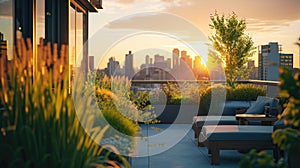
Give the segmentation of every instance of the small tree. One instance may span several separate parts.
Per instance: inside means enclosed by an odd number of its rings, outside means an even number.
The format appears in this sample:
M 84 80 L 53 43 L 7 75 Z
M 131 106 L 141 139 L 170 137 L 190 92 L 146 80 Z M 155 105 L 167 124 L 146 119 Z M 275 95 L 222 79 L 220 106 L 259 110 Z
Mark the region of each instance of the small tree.
M 246 23 L 244 19 L 239 20 L 236 14 L 234 13 L 226 18 L 224 15 L 220 16 L 216 11 L 215 14 L 211 16 L 212 23 L 209 25 L 211 29 L 215 30 L 215 34 L 209 37 L 212 42 L 213 48 L 221 54 L 221 58 L 225 66 L 225 71 L 228 85 L 234 88 L 234 84 L 237 79 L 240 78 L 244 79 L 248 77 L 249 71 L 245 66 L 248 60 L 248 57 L 250 57 L 255 53 L 254 48 L 255 50 L 254 44 L 252 40 L 249 36 L 245 34 L 246 27 Z

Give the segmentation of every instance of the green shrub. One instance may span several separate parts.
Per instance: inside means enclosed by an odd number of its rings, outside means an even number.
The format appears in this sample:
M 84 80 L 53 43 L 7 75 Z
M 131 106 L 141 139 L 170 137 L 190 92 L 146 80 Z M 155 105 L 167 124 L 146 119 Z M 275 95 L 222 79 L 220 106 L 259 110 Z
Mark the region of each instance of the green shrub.
M 215 96 L 220 98 L 226 96 L 226 92 L 227 93 L 229 88 L 222 85 L 213 85 L 215 86 L 208 87 L 202 94 L 200 100 L 200 108 L 203 110 L 204 114 L 208 114 L 212 101 L 212 93 L 213 92 Z M 217 101 L 215 100 L 213 100 L 213 101 Z
M 233 88 L 228 89 L 227 96 L 227 100 L 234 101 L 254 101 L 256 100 L 258 96 L 264 96 L 266 95 L 266 91 L 263 89 L 259 87 L 252 85 L 238 85 L 236 88 L 232 89 Z
M 139 130 L 138 122 L 139 118 L 139 111 L 135 105 L 130 99 L 130 90 L 129 92 L 130 85 L 128 80 L 124 78 L 108 78 L 105 76 L 102 78 L 98 78 L 95 82 L 90 84 L 90 89 L 94 84 L 96 89 L 95 91 L 98 105 L 100 109 L 101 113 L 95 115 L 99 124 L 102 123 L 104 118 L 109 124 L 111 126 L 115 129 L 121 133 L 128 135 L 129 137 L 136 136 Z M 112 132 L 109 129 L 108 132 Z M 113 134 L 108 136 L 114 136 Z
M 239 164 L 239 167 L 242 168 L 286 168 L 286 167 L 282 159 L 280 160 L 276 163 L 274 160 L 273 156 L 270 155 L 264 151 L 258 152 L 258 154 L 256 150 L 252 150 L 242 158 Z
M 260 88 L 256 87 L 252 85 L 240 85 L 235 88 L 228 87 L 221 85 L 216 85 L 209 87 L 204 91 L 202 92 L 200 100 L 200 106 L 204 113 L 205 114 L 207 114 L 209 110 L 211 103 L 212 92 L 213 90 L 216 100 L 212 100 L 214 101 L 219 101 L 218 98 L 222 99 L 222 97 L 226 96 L 226 101 L 254 101 L 256 100 L 258 96 L 264 96 L 266 95 L 266 91 Z M 217 104 L 217 102 L 212 103 Z
M 198 104 L 199 102 L 200 96 L 200 91 L 204 90 L 203 89 L 203 84 L 192 82 L 193 83 L 188 82 L 184 82 L 179 84 L 177 83 L 170 83 L 162 85 L 162 89 L 167 99 L 167 104 L 177 104 L 175 105 L 184 104 Z M 200 86 L 201 84 L 201 88 Z
M 136 106 L 138 110 L 149 110 L 151 107 L 151 103 L 149 99 L 149 93 L 145 91 L 138 91 L 136 92 L 130 92 L 130 99 Z
M 181 96 L 177 96 L 175 97 L 171 97 L 169 101 L 168 100 L 168 104 L 176 105 L 180 105 L 183 98 Z

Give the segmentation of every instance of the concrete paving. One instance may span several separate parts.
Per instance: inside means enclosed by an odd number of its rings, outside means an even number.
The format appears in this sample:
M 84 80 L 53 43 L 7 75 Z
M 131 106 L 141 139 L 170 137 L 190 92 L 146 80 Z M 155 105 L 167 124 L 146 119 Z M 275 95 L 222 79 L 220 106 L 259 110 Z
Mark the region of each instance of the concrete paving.
M 197 147 L 197 143 L 194 137 L 193 131 L 190 128 L 192 124 L 178 124 L 174 125 L 160 124 L 155 125 L 142 125 L 141 134 L 149 137 L 139 140 L 139 147 L 136 152 L 136 156 L 144 156 L 142 157 L 136 157 L 132 158 L 132 167 L 135 168 L 197 168 L 216 167 L 229 168 L 238 167 L 239 162 L 243 155 L 235 150 L 224 150 L 220 152 L 220 165 L 216 166 L 210 165 L 211 159 L 206 147 Z

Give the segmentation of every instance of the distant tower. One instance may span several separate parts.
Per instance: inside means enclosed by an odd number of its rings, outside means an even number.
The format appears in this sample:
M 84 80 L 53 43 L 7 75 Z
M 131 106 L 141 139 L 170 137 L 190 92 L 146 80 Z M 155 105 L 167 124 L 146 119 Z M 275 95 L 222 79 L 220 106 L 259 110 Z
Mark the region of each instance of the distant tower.
M 249 74 L 249 79 L 255 79 L 256 81 L 258 74 L 258 69 L 259 68 L 255 67 L 255 61 L 253 60 L 249 60 L 247 64 L 247 68 L 250 70 L 251 70 Z
M 255 65 L 255 61 L 253 60 L 249 60 L 247 63 L 248 68 L 250 69 L 254 67 Z
M 190 69 L 192 70 L 193 67 L 192 66 L 193 62 L 191 57 L 188 55 L 186 58 L 186 62 Z
M 279 67 L 281 66 L 286 67 L 292 69 L 293 67 L 293 54 L 285 54 L 281 53 L 281 45 L 280 45 L 276 42 L 271 42 L 267 45 L 263 45 L 259 47 L 258 58 L 259 56 L 258 62 L 259 60 L 258 75 L 260 80 L 265 80 L 278 81 L 279 79 Z
M 133 55 L 131 51 L 129 51 L 129 53 L 125 55 L 125 76 L 129 78 L 130 79 L 132 78 L 134 74 L 133 63 Z
M 179 65 L 179 49 L 175 48 L 174 50 L 173 48 L 173 57 L 172 55 L 173 61 L 173 69 L 177 68 Z
M 193 71 L 195 75 L 195 76 L 199 76 L 201 72 L 202 68 L 201 57 L 199 56 L 195 56 L 194 62 Z
M 149 67 L 150 59 L 149 55 L 146 55 L 146 61 L 145 59 L 146 67 L 146 79 L 150 78 L 149 77 Z
M 115 57 L 111 57 L 110 59 L 109 57 L 109 62 L 107 64 L 106 73 L 108 76 L 112 76 L 119 75 L 120 66 L 118 61 L 116 61 Z
M 187 65 L 188 67 L 188 64 L 187 60 L 188 62 L 187 57 L 187 52 L 183 50 L 184 51 L 181 51 L 180 66 L 180 71 L 186 71 Z
M 279 46 L 277 42 L 272 42 L 267 45 L 263 45 L 259 47 L 259 71 L 259 79 L 261 80 L 265 80 L 278 81 L 279 79 Z
M 181 58 L 185 59 L 187 56 L 187 51 L 183 51 L 185 50 L 181 51 Z
M 284 67 L 291 70 L 293 69 L 293 54 L 286 54 L 280 53 L 280 66 L 283 67 Z
M 89 56 L 89 70 L 92 71 L 94 70 L 94 56 Z
M 113 76 L 115 71 L 115 59 L 116 58 L 113 57 L 109 58 L 108 69 L 108 76 Z
M 171 61 L 172 63 L 171 58 L 167 58 L 166 63 L 166 69 L 167 67 L 170 71 L 171 67 Z
M 159 56 L 161 55 L 157 54 L 154 56 L 154 64 L 160 63 L 164 61 L 164 56 Z

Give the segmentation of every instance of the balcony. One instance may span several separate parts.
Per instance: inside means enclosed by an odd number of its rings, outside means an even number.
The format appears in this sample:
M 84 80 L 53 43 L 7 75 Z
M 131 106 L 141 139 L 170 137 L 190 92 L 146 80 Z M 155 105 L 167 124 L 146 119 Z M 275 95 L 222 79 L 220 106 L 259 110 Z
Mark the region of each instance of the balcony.
M 146 167 L 229 167 L 238 167 L 240 161 L 244 154 L 236 150 L 227 150 L 221 151 L 221 164 L 217 166 L 213 166 L 210 164 L 211 156 L 206 147 L 198 147 L 197 142 L 191 129 L 192 118 L 194 113 L 188 113 L 187 111 L 181 121 L 174 121 L 174 116 L 176 119 L 176 108 L 189 108 L 187 107 L 180 107 L 180 104 L 176 107 L 170 107 L 170 105 L 166 105 L 162 114 L 158 118 L 161 122 L 160 124 L 148 125 L 141 124 L 141 134 L 151 138 L 147 140 L 140 139 L 136 152 L 138 156 L 147 155 L 143 157 L 133 157 L 131 162 L 133 168 Z M 164 84 L 175 83 L 198 83 L 205 87 L 205 88 L 214 84 L 224 84 L 226 81 L 158 81 L 131 81 L 133 87 L 137 90 L 146 90 L 151 91 L 152 89 L 146 88 L 140 89 L 145 86 L 159 88 Z M 239 86 L 240 85 L 250 84 L 265 89 L 267 96 L 274 97 L 278 94 L 278 88 L 279 82 L 272 81 L 250 80 L 245 80 L 243 81 L 238 81 Z M 162 134 L 167 134 L 162 138 L 154 137 Z M 268 154 L 272 154 L 272 150 L 267 150 Z M 197 107 L 190 107 L 192 109 L 197 109 Z M 201 113 L 201 108 L 197 113 Z M 190 106 L 194 105 L 186 105 Z

